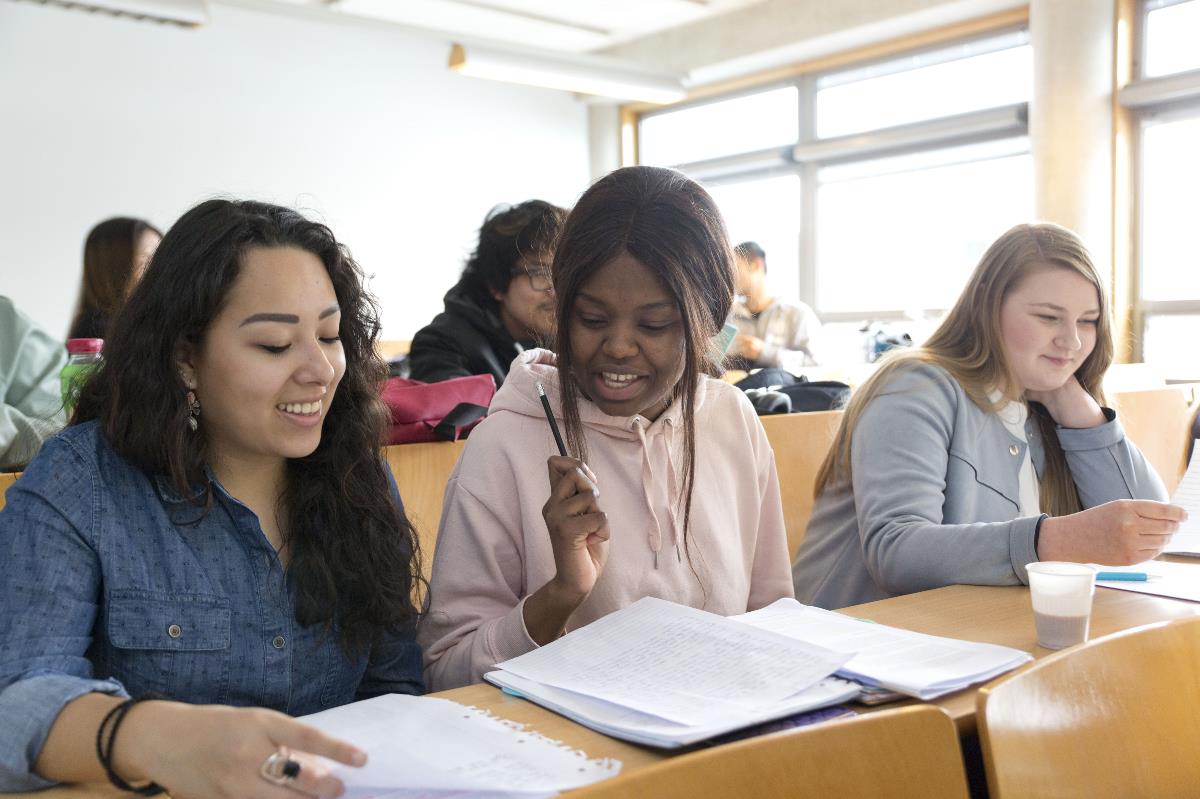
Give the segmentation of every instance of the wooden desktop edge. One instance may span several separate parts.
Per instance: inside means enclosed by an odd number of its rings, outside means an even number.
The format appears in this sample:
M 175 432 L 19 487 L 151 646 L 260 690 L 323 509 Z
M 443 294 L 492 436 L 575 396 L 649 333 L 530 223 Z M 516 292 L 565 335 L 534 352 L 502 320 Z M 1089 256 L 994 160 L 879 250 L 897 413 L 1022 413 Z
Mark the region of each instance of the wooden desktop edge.
M 956 585 L 844 608 L 840 612 L 858 618 L 924 633 L 1008 646 L 1029 652 L 1037 659 L 1053 652 L 1037 646 L 1027 588 L 1023 586 L 1000 587 Z M 481 683 L 429 695 L 486 710 L 498 717 L 526 725 L 537 732 L 585 752 L 589 758 L 618 758 L 625 772 L 645 767 L 677 754 L 679 750 L 663 750 L 626 743 L 591 730 L 524 699 L 509 696 L 490 684 Z M 1200 615 L 1200 604 L 1132 592 L 1100 588 L 1096 593 L 1089 636 L 1093 638 L 1145 624 Z M 961 737 L 975 733 L 975 702 L 978 685 L 929 702 L 946 710 L 954 720 Z M 34 793 L 6 795 L 20 799 L 108 799 L 125 795 L 107 785 L 77 785 L 52 788 Z M 919 700 L 905 700 L 872 707 L 852 706 L 861 714 L 913 704 Z M 1165 560 L 1200 564 L 1196 559 L 1169 557 Z

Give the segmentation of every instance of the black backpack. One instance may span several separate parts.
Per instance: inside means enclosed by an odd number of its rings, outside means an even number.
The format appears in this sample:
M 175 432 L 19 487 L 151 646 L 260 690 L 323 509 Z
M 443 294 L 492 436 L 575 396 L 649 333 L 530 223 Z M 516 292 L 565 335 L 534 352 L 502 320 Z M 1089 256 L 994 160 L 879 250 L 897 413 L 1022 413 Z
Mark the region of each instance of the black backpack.
M 810 381 L 804 376 L 797 377 L 781 368 L 765 368 L 751 374 L 734 385 L 745 391 L 759 415 L 833 410 L 843 407 L 850 398 L 850 388 L 847 384 L 835 381 Z

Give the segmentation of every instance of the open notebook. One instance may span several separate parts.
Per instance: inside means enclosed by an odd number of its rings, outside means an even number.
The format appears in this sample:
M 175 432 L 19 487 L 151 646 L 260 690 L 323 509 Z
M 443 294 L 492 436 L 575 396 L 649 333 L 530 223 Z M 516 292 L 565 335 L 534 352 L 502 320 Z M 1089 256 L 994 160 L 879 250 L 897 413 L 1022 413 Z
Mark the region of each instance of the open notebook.
M 499 665 L 485 677 L 490 681 L 601 732 L 625 740 L 662 747 L 678 747 L 761 722 L 845 701 L 856 695 L 860 686 L 841 677 L 851 678 L 927 699 L 1002 673 L 1030 659 L 1027 653 L 1002 647 L 937 638 L 872 624 L 785 600 L 744 616 L 726 618 L 655 598 L 645 598 L 549 644 Z

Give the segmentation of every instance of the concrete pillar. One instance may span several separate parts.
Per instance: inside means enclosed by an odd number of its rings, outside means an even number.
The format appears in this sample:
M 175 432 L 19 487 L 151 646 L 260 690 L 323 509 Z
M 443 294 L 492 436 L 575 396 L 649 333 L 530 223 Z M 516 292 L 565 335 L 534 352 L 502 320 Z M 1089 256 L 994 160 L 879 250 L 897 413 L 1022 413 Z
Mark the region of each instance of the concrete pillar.
M 1029 125 L 1034 165 L 1035 207 L 1038 218 L 1067 226 L 1079 234 L 1091 252 L 1101 275 L 1110 276 L 1112 257 L 1113 116 L 1112 99 L 1115 15 L 1114 0 L 1032 0 L 1030 4 L 1030 29 L 1034 52 L 1034 79 Z

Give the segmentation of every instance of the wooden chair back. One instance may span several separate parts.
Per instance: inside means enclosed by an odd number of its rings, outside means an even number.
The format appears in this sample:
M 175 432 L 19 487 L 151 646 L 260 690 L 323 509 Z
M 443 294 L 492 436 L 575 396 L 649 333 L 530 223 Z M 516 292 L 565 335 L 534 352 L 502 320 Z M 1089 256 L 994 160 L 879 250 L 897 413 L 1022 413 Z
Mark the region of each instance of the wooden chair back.
M 1144 390 L 1115 393 L 1108 399 L 1117 411 L 1128 438 L 1133 441 L 1160 476 L 1169 491 L 1173 492 L 1186 469 L 1191 437 L 1191 423 L 1197 411 L 1197 385 L 1185 384 Z
M 1200 616 L 1120 632 L 1036 661 L 1024 670 L 995 681 L 978 692 L 976 713 L 991 799 L 1023 797 L 1077 797 L 1116 796 L 1195 797 L 1200 782 Z
M 411 340 L 376 340 L 376 351 L 383 360 L 388 361 L 401 356 L 409 354 L 411 344 Z
M 6 502 L 5 497 L 7 489 L 14 483 L 21 474 L 18 472 L 0 472 L 0 510 L 4 509 Z
M 400 492 L 408 518 L 416 529 L 422 552 L 422 572 L 428 581 L 434 551 L 446 485 L 466 441 L 462 440 L 455 442 L 404 444 L 385 447 L 384 452 Z
M 655 765 L 571 792 L 572 799 L 697 799 L 751 796 L 761 799 L 815 797 L 917 799 L 966 799 L 968 791 L 956 725 L 944 710 L 928 705 L 907 707 L 828 722 L 788 732 L 767 735 L 668 759 Z
M 842 417 L 842 410 L 775 415 L 760 417 L 773 451 L 779 476 L 790 558 L 794 559 L 800 548 L 814 504 L 813 490 L 817 473 L 830 448 Z

